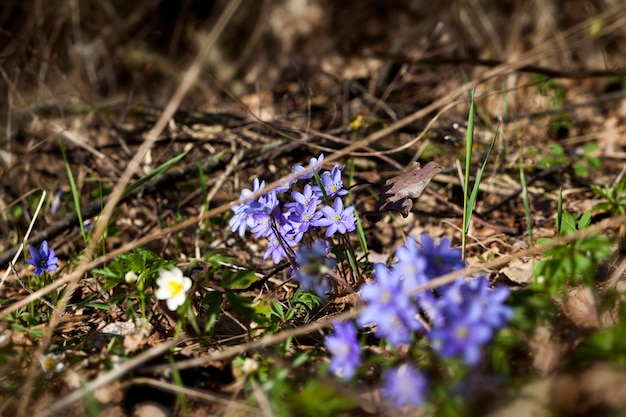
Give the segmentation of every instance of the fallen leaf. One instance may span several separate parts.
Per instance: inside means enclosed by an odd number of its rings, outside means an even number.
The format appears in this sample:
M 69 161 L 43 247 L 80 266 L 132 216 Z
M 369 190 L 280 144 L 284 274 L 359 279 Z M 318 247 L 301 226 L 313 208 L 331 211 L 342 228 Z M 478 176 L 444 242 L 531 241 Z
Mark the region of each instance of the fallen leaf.
M 564 298 L 562 306 L 564 314 L 575 324 L 580 327 L 587 328 L 599 327 L 600 322 L 596 297 L 593 289 L 588 286 L 582 285 L 569 290 L 567 296 Z
M 545 326 L 538 326 L 535 330 L 529 342 L 529 346 L 533 360 L 532 363 L 532 367 L 542 375 L 549 375 L 558 365 L 565 347 L 554 338 L 553 330 Z
M 422 168 L 417 164 L 408 171 L 387 180 L 384 186 L 381 187 L 380 197 L 375 207 L 375 211 L 380 213 L 391 210 L 399 211 L 403 217 L 407 217 L 412 207 L 412 199 L 417 199 L 435 175 L 442 171 L 445 168 L 435 162 L 431 161 Z
M 507 278 L 517 284 L 528 284 L 532 282 L 533 274 L 533 264 L 530 260 L 530 258 L 526 258 L 524 259 L 518 258 L 509 263 L 508 265 L 500 270 L 500 273 L 506 275 Z

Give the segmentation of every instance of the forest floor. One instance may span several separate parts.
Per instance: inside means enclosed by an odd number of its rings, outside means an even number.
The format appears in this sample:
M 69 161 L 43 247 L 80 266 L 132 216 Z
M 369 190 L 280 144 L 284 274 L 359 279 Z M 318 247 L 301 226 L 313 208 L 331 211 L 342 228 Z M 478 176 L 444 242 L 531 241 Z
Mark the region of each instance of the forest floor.
M 395 6 L 324 1 L 186 2 L 184 8 L 167 1 L 132 6 L 113 0 L 90 9 L 80 1 L 27 13 L 31 2 L 12 2 L 0 16 L 5 135 L 0 156 L 0 416 L 213 415 L 621 415 L 626 411 L 625 324 L 626 184 L 626 8 L 615 2 L 518 2 L 509 8 L 489 1 L 462 1 L 429 10 L 421 1 L 399 1 Z M 493 286 L 507 286 L 515 318 L 485 349 L 477 368 L 437 358 L 418 333 L 411 347 L 393 349 L 362 328 L 360 342 L 370 362 L 348 385 L 326 372 L 330 356 L 324 340 L 335 317 L 354 318 L 362 304 L 357 289 L 373 281 L 372 262 L 391 263 L 397 247 L 424 234 L 460 247 L 466 234 L 465 275 L 485 274 Z M 266 256 L 268 240 L 232 230 L 233 204 L 256 179 L 267 181 L 266 192 L 283 184 L 294 166 L 306 166 L 323 152 L 326 171 L 340 163 L 349 203 L 360 218 L 359 228 L 342 242 L 355 248 L 356 259 L 340 259 L 339 269 L 355 280 L 334 285 L 327 298 L 302 294 L 287 260 L 276 264 Z M 422 365 L 432 384 L 423 407 L 390 410 L 380 392 L 381 368 L 408 356 Z M 434 160 L 443 170 L 423 178 L 407 216 L 376 204 L 386 180 L 400 184 L 402 175 Z M 173 311 L 155 296 L 158 273 L 176 266 L 194 282 L 183 307 Z M 469 186 L 485 161 L 471 223 L 464 232 L 464 175 L 467 159 L 468 120 L 472 93 L 475 99 Z M 27 261 L 45 240 L 58 259 L 58 268 L 37 275 Z

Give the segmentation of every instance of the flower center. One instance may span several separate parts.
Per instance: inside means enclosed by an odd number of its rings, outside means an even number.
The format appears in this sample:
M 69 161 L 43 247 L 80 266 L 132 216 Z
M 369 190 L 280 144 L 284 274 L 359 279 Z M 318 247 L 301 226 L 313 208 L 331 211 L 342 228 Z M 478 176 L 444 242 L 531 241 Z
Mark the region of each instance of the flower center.
M 456 334 L 459 339 L 466 339 L 469 333 L 469 329 L 466 327 L 464 326 L 457 329 Z
M 182 292 L 183 287 L 181 283 L 172 281 L 171 281 L 167 284 L 169 290 L 173 297 L 177 296 L 178 294 Z

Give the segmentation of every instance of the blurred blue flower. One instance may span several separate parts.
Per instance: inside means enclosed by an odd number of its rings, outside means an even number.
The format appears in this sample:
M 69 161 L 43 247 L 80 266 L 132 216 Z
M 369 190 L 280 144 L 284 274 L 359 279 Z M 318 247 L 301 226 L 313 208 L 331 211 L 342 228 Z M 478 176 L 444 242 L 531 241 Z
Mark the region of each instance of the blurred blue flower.
M 58 190 L 54 197 L 53 196 L 51 208 L 51 213 L 56 213 L 60 206 L 61 202 L 62 190 Z
M 425 273 L 428 278 L 432 279 L 451 272 L 465 268 L 465 264 L 462 258 L 461 249 L 451 247 L 451 240 L 447 237 L 441 238 L 439 245 L 436 245 L 433 238 L 426 234 L 422 234 L 420 242 L 422 246 L 420 252 L 427 262 Z
M 360 357 L 361 347 L 357 338 L 356 326 L 350 321 L 344 323 L 337 321 L 333 323 L 334 329 L 334 334 L 326 336 L 325 341 L 325 345 L 331 353 L 332 357 L 329 369 L 335 375 L 345 380 L 351 379 L 354 375 L 360 363 Z
M 446 316 L 446 325 L 436 326 L 428 334 L 433 349 L 445 358 L 460 357 L 470 366 L 475 365 L 480 360 L 482 346 L 490 340 L 493 334 L 493 329 L 481 318 L 482 310 L 478 304 L 468 304 L 460 308 L 453 314 Z
M 55 255 L 54 249 L 49 248 L 48 242 L 44 240 L 41 245 L 39 250 L 32 246 L 29 247 L 29 250 L 31 257 L 27 258 L 27 263 L 35 267 L 35 275 L 40 275 L 46 270 L 51 271 L 55 271 L 57 268 L 58 259 Z
M 443 297 L 438 300 L 439 307 L 445 317 L 444 322 L 432 329 L 428 335 L 432 342 L 433 348 L 445 357 L 462 357 L 468 365 L 475 365 L 480 360 L 482 347 L 491 340 L 495 332 L 504 326 L 512 318 L 513 312 L 512 308 L 504 304 L 509 293 L 508 289 L 503 287 L 495 290 L 490 290 L 488 278 L 480 276 L 469 282 L 463 279 L 456 282 L 448 288 Z
M 334 199 L 334 207 L 327 206 L 322 208 L 321 211 L 324 217 L 318 220 L 314 225 L 321 226 L 326 226 L 328 227 L 325 234 L 327 238 L 338 232 L 344 234 L 355 230 L 356 226 L 356 219 L 354 216 L 354 207 L 350 206 L 344 209 L 342 199 L 338 197 Z
M 385 265 L 378 263 L 374 265 L 375 281 L 369 283 L 362 286 L 360 291 L 361 297 L 366 304 L 357 319 L 357 323 L 362 326 L 372 324 L 376 325 L 375 333 L 377 337 L 387 339 L 392 346 L 396 347 L 401 344 L 410 342 L 413 332 L 419 330 L 423 327 L 419 320 L 418 309 L 404 289 L 403 281 L 397 271 L 388 269 Z
M 328 272 L 332 271 L 335 267 L 337 262 L 335 258 L 329 256 L 329 246 L 320 240 L 315 240 L 310 248 L 304 245 L 300 247 L 296 253 L 296 262 L 297 268 L 294 272 L 294 280 L 298 282 L 303 290 L 307 291 L 312 289 L 314 293 L 321 297 L 325 297 L 327 292 L 331 291 L 331 286 L 327 276 Z
M 423 375 L 415 370 L 413 366 L 403 363 L 397 367 L 387 369 L 383 374 L 383 383 L 382 396 L 392 402 L 396 408 L 400 409 L 406 406 L 418 407 L 423 403 L 427 380 Z

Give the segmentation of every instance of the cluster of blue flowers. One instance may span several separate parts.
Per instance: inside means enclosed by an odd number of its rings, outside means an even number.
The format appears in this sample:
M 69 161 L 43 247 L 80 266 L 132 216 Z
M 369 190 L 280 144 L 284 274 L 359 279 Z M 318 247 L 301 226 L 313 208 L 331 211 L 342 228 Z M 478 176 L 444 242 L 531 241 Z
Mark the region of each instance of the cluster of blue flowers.
M 365 304 L 355 322 L 334 322 L 334 333 L 327 336 L 325 343 L 332 356 L 329 371 L 347 381 L 355 376 L 361 363 L 361 347 L 357 337 L 357 327 L 372 327 L 376 336 L 395 348 L 412 343 L 418 332 L 427 337 L 434 351 L 445 358 L 460 357 L 469 365 L 475 365 L 481 359 L 481 349 L 512 316 L 512 309 L 504 304 L 509 294 L 506 288 L 491 289 L 487 278 L 481 276 L 470 280 L 462 278 L 444 286 L 424 291 L 417 289 L 435 278 L 465 268 L 460 249 L 452 247 L 449 239 L 444 237 L 438 244 L 429 235 L 422 235 L 420 243 L 411 237 L 396 252 L 396 263 L 390 268 L 383 264 L 374 264 L 374 279 L 360 288 L 360 296 Z M 288 257 L 292 265 L 293 278 L 305 290 L 310 290 L 323 297 L 332 289 L 327 277 L 336 267 L 337 261 L 331 254 L 332 236 L 355 231 L 356 221 L 353 207 L 345 207 L 342 198 L 348 193 L 341 179 L 342 167 L 335 165 L 331 171 L 322 171 L 317 167 L 302 174 L 293 181 L 266 193 L 255 199 L 249 198 L 254 193 L 262 192 L 265 183 L 255 178 L 252 190 L 242 190 L 240 203 L 232 207 L 234 214 L 230 221 L 231 230 L 243 236 L 248 228 L 256 238 L 266 238 L 269 246 L 263 258 L 271 258 L 275 264 Z M 396 407 L 417 406 L 422 403 L 427 383 L 425 377 L 409 363 L 404 362 L 383 372 L 383 396 L 393 402 Z M 318 158 L 312 158 L 308 168 L 323 162 L 323 154 Z M 306 171 L 303 166 L 293 166 L 294 172 Z M 298 190 L 289 192 L 296 185 Z
M 422 235 L 420 246 L 412 236 L 396 252 L 396 262 L 390 269 L 381 263 L 374 266 L 374 280 L 362 286 L 359 293 L 365 304 L 356 321 L 360 327 L 374 326 L 374 334 L 394 347 L 413 342 L 416 332 L 423 332 L 436 352 L 444 358 L 460 357 L 469 365 L 475 365 L 480 360 L 482 347 L 491 340 L 496 331 L 504 327 L 513 314 L 513 310 L 504 304 L 510 292 L 504 287 L 491 289 L 487 277 L 481 276 L 468 280 L 461 278 L 450 284 L 432 290 L 420 291 L 416 289 L 436 277 L 465 268 L 460 249 L 452 248 L 448 238 L 442 238 L 438 246 L 429 235 Z M 329 370 L 340 377 L 348 380 L 354 376 L 360 364 L 356 327 L 350 322 L 334 324 L 335 332 L 326 338 L 326 346 L 333 355 Z M 387 370 L 383 376 L 383 395 L 399 407 L 410 405 L 417 406 L 422 400 L 426 384 L 423 376 L 407 363 L 402 363 L 397 367 Z
M 246 201 L 232 206 L 234 214 L 229 222 L 232 232 L 237 231 L 242 238 L 248 228 L 256 238 L 267 238 L 268 247 L 263 259 L 271 258 L 276 265 L 287 256 L 297 268 L 294 268 L 294 278 L 306 290 L 311 289 L 317 294 L 323 297 L 331 288 L 326 276 L 336 266 L 336 260 L 330 256 L 330 247 L 328 239 L 337 234 L 345 234 L 356 229 L 356 220 L 353 206 L 344 207 L 343 198 L 348 192 L 343 186 L 341 166 L 336 165 L 329 171 L 323 171 L 318 167 L 303 173 L 294 180 L 282 186 L 263 194 L 259 198 Z M 244 189 L 239 200 L 243 200 L 265 188 L 265 182 L 255 178 L 252 190 Z M 322 163 L 324 157 L 322 153 L 318 158 L 311 158 L 309 168 Z M 306 171 L 303 166 L 293 166 L 293 172 Z M 326 240 L 315 239 L 320 236 L 323 231 Z M 299 186 L 299 191 L 288 191 Z M 283 203 L 282 199 L 289 200 Z

